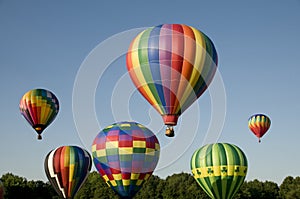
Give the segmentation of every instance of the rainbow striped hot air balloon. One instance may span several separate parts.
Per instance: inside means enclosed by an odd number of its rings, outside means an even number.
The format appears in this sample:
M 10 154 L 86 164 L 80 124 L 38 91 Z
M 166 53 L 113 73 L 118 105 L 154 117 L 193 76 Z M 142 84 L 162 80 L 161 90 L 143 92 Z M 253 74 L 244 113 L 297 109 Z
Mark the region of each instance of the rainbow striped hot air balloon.
M 162 115 L 164 122 L 168 127 L 165 135 L 171 137 L 175 135 L 172 126 L 177 124 L 178 117 L 198 98 L 204 93 L 213 79 L 217 66 L 218 59 L 216 50 L 211 40 L 202 32 L 190 26 L 179 24 L 165 24 L 153 27 L 145 30 L 138 35 L 132 41 L 128 50 L 126 59 L 127 67 L 131 78 L 136 87 L 146 100 Z
M 255 135 L 259 140 L 259 142 L 261 142 L 261 138 L 268 130 L 270 128 L 271 122 L 270 118 L 264 114 L 253 114 L 248 120 L 248 126 L 249 128 Z
M 50 124 L 51 124 L 57 115 L 59 110 L 59 102 L 55 95 L 50 91 L 43 89 L 33 89 L 24 94 L 20 101 L 19 108 L 21 113 L 27 121 L 38 134 L 38 139 L 42 139 L 41 135 L 45 128 Z
M 213 199 L 231 199 L 235 194 L 243 183 L 247 173 L 247 160 L 245 155 L 241 149 L 236 146 L 232 144 L 224 143 L 217 143 L 215 144 L 210 144 L 206 145 L 195 151 L 191 159 L 191 169 L 194 177 L 203 190 Z
M 99 173 L 107 184 L 118 194 L 123 198 L 131 198 L 139 191 L 143 184 L 152 174 L 158 162 L 160 147 L 157 137 L 148 129 L 143 125 L 133 122 L 119 122 L 105 128 L 98 134 L 94 140 L 92 147 L 92 154 L 95 166 Z
M 59 196 L 68 199 L 72 199 L 83 184 L 87 177 L 91 168 L 92 163 L 91 162 L 91 157 L 89 153 L 85 150 L 77 146 L 62 146 L 53 150 L 48 153 L 45 159 L 44 166 L 46 174 L 49 180 L 53 187 L 59 195 Z

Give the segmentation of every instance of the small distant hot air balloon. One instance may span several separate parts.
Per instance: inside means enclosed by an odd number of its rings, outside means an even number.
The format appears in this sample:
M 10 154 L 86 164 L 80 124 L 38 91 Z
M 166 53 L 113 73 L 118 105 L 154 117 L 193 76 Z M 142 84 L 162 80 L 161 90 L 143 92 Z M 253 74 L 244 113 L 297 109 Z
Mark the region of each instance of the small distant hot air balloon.
M 224 143 L 215 143 L 206 145 L 195 151 L 191 159 L 191 169 L 194 177 L 200 186 L 207 194 L 207 195 L 213 199 L 231 199 L 235 194 L 243 183 L 247 173 L 247 160 L 245 155 L 241 149 L 236 146 L 232 144 Z
M 61 146 L 49 152 L 45 159 L 44 165 L 46 174 L 48 179 L 56 191 L 59 195 L 59 196 L 64 198 L 69 199 L 73 198 L 77 192 L 81 187 L 86 179 L 91 169 L 91 157 L 89 153 L 85 150 L 77 146 Z
M 254 133 L 257 138 L 258 136 L 259 142 L 261 142 L 261 138 L 268 130 L 270 128 L 271 122 L 270 118 L 264 114 L 254 114 L 256 115 L 252 115 L 248 120 L 248 126 L 250 130 Z
M 179 24 L 165 24 L 149 28 L 143 31 L 133 39 L 128 50 L 126 58 L 127 69 L 134 84 L 138 90 L 142 95 L 161 115 L 167 128 L 166 135 L 170 137 L 174 136 L 173 126 L 177 124 L 178 117 L 196 100 L 204 93 L 213 79 L 217 66 L 218 59 L 216 50 L 212 41 L 202 32 L 190 26 Z
M 157 137 L 148 129 L 143 125 L 133 122 L 119 122 L 105 128 L 95 137 L 92 147 L 92 153 L 94 164 L 99 173 L 104 180 L 117 194 L 123 198 L 131 198 L 139 191 L 143 184 L 152 174 L 158 162 L 160 147 Z
M 4 186 L 1 180 L 0 183 L 0 199 L 4 199 L 4 195 L 5 191 L 4 190 Z
M 38 139 L 42 139 L 41 135 L 45 128 L 54 120 L 58 113 L 59 109 L 59 102 L 55 95 L 51 92 L 47 90 L 43 89 L 33 89 L 24 94 L 25 95 L 21 98 L 19 107 L 21 113 L 27 121 L 38 134 Z

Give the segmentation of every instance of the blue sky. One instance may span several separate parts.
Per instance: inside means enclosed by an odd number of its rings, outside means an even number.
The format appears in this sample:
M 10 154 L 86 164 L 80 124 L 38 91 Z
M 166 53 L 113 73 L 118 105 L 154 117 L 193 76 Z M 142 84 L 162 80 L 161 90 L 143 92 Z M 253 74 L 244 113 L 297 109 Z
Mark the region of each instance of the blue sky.
M 119 120 L 135 120 L 147 126 L 157 134 L 161 142 L 162 150 L 159 167 L 155 174 L 163 177 L 184 171 L 189 172 L 189 163 L 192 153 L 206 142 L 204 137 L 209 137 L 214 141 L 236 144 L 247 154 L 249 165 L 247 179 L 271 180 L 280 184 L 287 175 L 300 176 L 298 152 L 300 136 L 298 132 L 298 123 L 300 112 L 299 68 L 300 2 L 296 0 L 282 1 L 229 1 L 225 2 L 217 1 L 144 1 L 104 1 L 17 1 L 0 0 L 0 87 L 2 91 L 1 103 L 0 148 L 0 175 L 10 172 L 31 179 L 47 180 L 43 167 L 44 158 L 49 151 L 61 145 L 76 145 L 84 147 L 90 151 L 89 137 L 97 134 L 104 127 Z M 164 127 L 159 115 L 152 109 L 133 87 L 126 72 L 125 55 L 121 53 L 107 65 L 102 65 L 104 58 L 97 54 L 105 44 L 109 44 L 108 55 L 121 51 L 134 35 L 135 29 L 158 25 L 164 23 L 182 23 L 196 27 L 208 35 L 215 44 L 219 58 L 219 73 L 222 81 L 216 84 L 217 89 L 208 91 L 188 110 L 181 116 L 176 132 L 177 136 L 173 139 L 166 139 L 163 135 Z M 54 92 L 60 100 L 61 109 L 56 119 L 45 131 L 43 140 L 37 142 L 35 133 L 19 113 L 19 101 L 23 94 L 29 90 L 38 87 L 46 88 Z M 94 107 L 94 113 L 99 124 L 99 130 L 90 128 L 95 118 L 84 118 L 83 125 L 87 130 L 86 135 L 82 130 L 78 130 L 73 115 L 79 114 L 83 107 L 74 107 L 73 91 L 77 89 L 75 82 L 82 72 L 88 68 L 87 63 L 92 56 L 100 56 L 95 61 L 95 72 L 103 71 L 96 79 L 95 90 L 85 85 L 87 92 L 93 93 Z M 248 116 L 258 112 L 263 112 L 270 116 L 272 123 L 270 130 L 262 139 L 262 143 L 258 144 L 256 137 L 249 131 L 247 124 Z M 224 115 L 217 105 L 226 103 L 226 114 L 223 129 L 210 135 L 209 126 L 212 121 L 214 127 L 218 122 L 210 119 Z M 221 91 L 225 87 L 225 100 L 217 101 L 212 93 Z M 124 91 L 124 85 L 128 87 L 129 94 Z M 90 100 L 82 96 L 83 103 Z M 123 41 L 117 43 L 118 38 Z M 212 117 L 213 112 L 218 114 Z

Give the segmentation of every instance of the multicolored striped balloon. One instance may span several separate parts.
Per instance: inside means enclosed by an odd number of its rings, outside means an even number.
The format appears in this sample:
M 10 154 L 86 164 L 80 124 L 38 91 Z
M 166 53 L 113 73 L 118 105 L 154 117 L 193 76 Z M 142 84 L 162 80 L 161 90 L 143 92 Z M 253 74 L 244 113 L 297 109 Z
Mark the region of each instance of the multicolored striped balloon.
M 94 164 L 99 173 L 107 184 L 118 194 L 122 197 L 132 197 L 139 191 L 143 184 L 152 174 L 159 160 L 160 146 L 157 137 L 148 129 L 143 125 L 133 122 L 119 122 L 105 128 L 95 137 L 92 147 L 92 153 Z
M 271 123 L 271 121 L 269 117 L 263 114 L 254 114 L 256 115 L 252 115 L 248 120 L 248 126 L 250 130 L 254 133 L 257 138 L 258 136 L 259 142 L 261 142 L 260 138 L 267 132 L 270 127 Z
M 170 127 L 176 125 L 179 116 L 196 100 L 201 96 L 208 87 L 214 76 L 217 66 L 218 59 L 216 50 L 211 40 L 202 32 L 190 26 L 179 24 L 165 24 L 149 28 L 140 33 L 131 43 L 127 53 L 126 61 L 128 70 L 131 78 L 136 87 L 144 97 L 162 116 L 165 124 Z M 170 137 L 175 135 L 171 134 Z
M 27 121 L 34 129 L 38 134 L 38 139 L 42 139 L 41 134 L 46 127 L 54 120 L 58 113 L 59 109 L 59 102 L 55 95 L 51 92 L 47 90 L 43 89 L 33 89 L 24 94 L 25 95 L 21 98 L 19 107 L 21 113 Z
M 73 198 L 82 185 L 86 179 L 88 175 L 92 165 L 91 158 L 90 154 L 85 150 L 77 146 L 62 146 L 53 150 L 48 153 L 45 159 L 44 166 L 47 177 L 50 182 L 60 197 L 67 198 Z
M 235 194 L 243 183 L 247 173 L 247 159 L 245 155 L 241 149 L 236 146 L 232 144 L 224 143 L 215 143 L 206 145 L 195 151 L 191 159 L 191 169 L 194 177 L 203 190 L 213 199 L 231 199 Z

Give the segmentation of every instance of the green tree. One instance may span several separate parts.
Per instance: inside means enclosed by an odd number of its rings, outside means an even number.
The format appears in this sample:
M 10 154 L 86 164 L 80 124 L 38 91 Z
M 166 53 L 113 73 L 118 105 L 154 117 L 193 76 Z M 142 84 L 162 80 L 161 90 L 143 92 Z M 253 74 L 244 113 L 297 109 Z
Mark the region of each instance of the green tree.
M 24 178 L 14 175 L 11 173 L 7 173 L 2 176 L 1 181 L 3 182 L 5 189 L 5 197 L 6 199 L 17 198 L 30 198 L 30 190 L 28 186 L 27 188 L 27 180 Z
M 292 178 L 294 177 L 289 176 L 287 177 L 286 177 L 280 186 L 280 194 L 283 199 L 300 199 L 300 177 Z
M 197 183 L 191 174 L 183 173 L 179 173 L 181 174 L 174 174 L 171 176 L 166 178 L 166 182 L 163 193 L 163 198 L 166 199 L 171 199 L 175 198 L 182 199 L 190 198 L 201 199 L 210 199 Z
M 55 194 L 54 190 L 50 184 L 49 183 L 45 183 L 42 181 L 27 181 L 27 179 L 23 177 L 16 176 L 11 173 L 6 173 L 8 174 L 4 174 L 1 178 L 2 183 L 3 182 L 5 189 L 5 198 L 8 199 L 24 198 L 37 199 L 52 199 L 52 197 L 56 195 Z
M 156 176 L 152 175 L 144 184 L 140 191 L 138 192 L 134 198 L 137 199 L 153 198 L 154 199 L 162 199 L 163 197 L 163 192 L 165 185 L 165 181 L 160 179 L 158 176 Z
M 93 171 L 88 175 L 87 179 L 81 188 L 78 192 L 75 197 L 75 199 L 117 199 L 119 198 L 115 192 L 106 184 L 99 174 L 95 171 Z
M 273 182 L 268 181 L 262 182 L 255 179 L 255 180 L 247 182 L 244 182 L 240 189 L 235 196 L 234 199 L 280 199 L 279 190 L 279 188 L 277 184 Z

